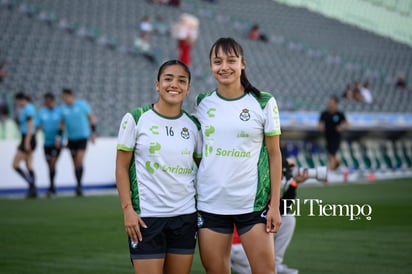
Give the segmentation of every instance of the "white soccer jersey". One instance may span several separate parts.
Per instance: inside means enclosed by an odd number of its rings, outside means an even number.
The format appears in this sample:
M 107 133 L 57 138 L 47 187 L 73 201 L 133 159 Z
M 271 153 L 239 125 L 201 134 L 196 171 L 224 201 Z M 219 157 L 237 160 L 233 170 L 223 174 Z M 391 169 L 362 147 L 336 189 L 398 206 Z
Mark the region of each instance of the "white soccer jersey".
M 281 131 L 277 104 L 273 96 L 263 91 L 260 98 L 248 93 L 239 98 L 231 100 L 222 98 L 215 90 L 198 96 L 195 114 L 201 124 L 203 144 L 203 157 L 197 175 L 198 209 L 210 213 L 227 215 L 248 213 L 261 210 L 267 205 L 270 192 L 270 182 L 267 151 L 264 142 L 264 136 L 271 136 L 280 135 Z
M 178 118 L 167 118 L 155 112 L 151 105 L 135 109 L 125 115 L 122 120 L 119 131 L 117 149 L 125 151 L 134 151 L 134 155 L 129 172 L 131 188 L 131 196 L 134 209 L 143 217 L 168 217 L 196 212 L 195 203 L 195 166 L 193 155 L 201 156 L 201 141 L 200 128 L 191 116 L 184 112 Z

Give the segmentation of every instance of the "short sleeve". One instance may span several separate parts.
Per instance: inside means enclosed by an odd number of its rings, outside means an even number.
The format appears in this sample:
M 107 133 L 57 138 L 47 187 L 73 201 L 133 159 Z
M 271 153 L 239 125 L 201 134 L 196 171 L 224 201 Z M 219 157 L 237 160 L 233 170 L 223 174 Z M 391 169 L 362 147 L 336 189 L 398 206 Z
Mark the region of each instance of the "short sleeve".
M 136 141 L 136 125 L 135 121 L 133 117 L 130 113 L 128 113 L 123 116 L 119 129 L 117 145 L 117 150 L 128 151 L 130 152 L 134 150 Z
M 276 136 L 281 134 L 280 120 L 278 107 L 276 101 L 274 97 L 271 97 L 268 101 L 266 105 L 263 110 L 265 118 L 264 129 L 265 136 Z
M 84 100 L 83 99 L 82 104 L 83 108 L 86 113 L 89 114 L 93 111 L 92 110 L 88 102 Z

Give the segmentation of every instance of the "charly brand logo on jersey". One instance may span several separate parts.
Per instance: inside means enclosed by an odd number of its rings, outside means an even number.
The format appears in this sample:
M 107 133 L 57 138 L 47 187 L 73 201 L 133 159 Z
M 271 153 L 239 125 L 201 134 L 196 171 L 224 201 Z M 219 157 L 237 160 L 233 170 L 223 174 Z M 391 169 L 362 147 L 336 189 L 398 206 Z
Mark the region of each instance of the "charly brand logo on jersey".
M 206 126 L 205 129 L 205 136 L 207 137 L 211 137 L 209 136 L 215 132 L 215 128 L 211 125 L 210 126 Z
M 189 131 L 188 128 L 184 127 L 183 129 L 182 127 L 181 136 L 181 137 L 185 139 L 189 139 L 190 137 Z
M 152 154 L 156 153 L 155 152 L 160 150 L 161 149 L 161 145 L 159 143 L 155 142 L 151 142 L 149 148 L 149 152 Z
M 207 144 L 205 146 L 205 155 L 206 157 L 210 155 L 213 151 L 213 147 Z
M 149 130 L 151 131 L 153 135 L 158 135 L 159 134 L 158 129 L 159 127 L 157 125 L 153 125 Z
M 246 109 L 243 109 L 239 116 L 242 121 L 248 121 L 250 119 L 250 115 L 249 110 L 245 108 Z
M 146 170 L 151 174 L 155 174 L 154 173 L 157 168 L 158 170 L 160 166 L 159 164 L 155 162 L 153 163 L 150 161 L 146 161 L 145 166 Z
M 123 120 L 122 127 L 123 129 L 127 129 L 126 128 L 128 122 L 126 119 L 124 122 Z
M 215 117 L 214 111 L 215 113 L 216 109 L 217 108 L 212 108 L 208 109 L 207 113 L 208 117 L 213 118 Z

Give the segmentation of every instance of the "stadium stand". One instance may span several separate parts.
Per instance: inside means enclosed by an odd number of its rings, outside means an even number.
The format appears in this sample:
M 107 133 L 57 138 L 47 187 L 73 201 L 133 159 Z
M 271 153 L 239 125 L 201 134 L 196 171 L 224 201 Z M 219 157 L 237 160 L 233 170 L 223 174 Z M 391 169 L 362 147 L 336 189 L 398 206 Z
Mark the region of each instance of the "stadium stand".
M 210 45 L 220 36 L 232 36 L 241 42 L 245 50 L 249 77 L 260 89 L 270 91 L 275 95 L 282 111 L 316 113 L 325 106 L 325 98 L 332 94 L 340 95 L 347 84 L 368 79 L 375 103 L 342 102 L 341 106 L 346 113 L 411 113 L 412 90 L 399 91 L 395 89 L 396 74 L 403 72 L 406 79 L 412 79 L 412 48 L 408 46 L 300 8 L 294 8 L 266 0 L 254 1 L 252 6 L 248 0 L 222 1 L 212 4 L 197 0 L 184 0 L 181 8 L 153 5 L 149 1 L 73 0 L 1 0 L 0 5 L 0 57 L 7 60 L 8 75 L 0 88 L 0 95 L 12 96 L 16 92 L 22 90 L 30 93 L 36 103 L 40 106 L 42 95 L 48 91 L 59 93 L 62 87 L 68 86 L 91 103 L 99 122 L 99 134 L 107 136 L 116 136 L 118 123 L 124 112 L 137 105 L 152 103 L 155 98 L 154 83 L 157 67 L 138 55 L 133 54 L 133 42 L 137 34 L 139 20 L 145 15 L 155 16 L 162 15 L 167 23 L 174 23 L 182 12 L 190 12 L 200 19 L 200 36 L 193 50 L 193 63 L 191 67 L 194 77 L 190 96 L 184 107 L 190 110 L 197 94 L 215 86 L 209 72 L 208 53 Z M 348 167 L 355 169 L 410 168 L 412 156 L 410 142 L 399 138 L 388 143 L 382 140 L 366 142 L 362 139 L 357 138 L 344 144 L 340 156 Z M 295 148 L 295 153 L 302 165 L 311 166 L 327 162 L 321 145 L 312 142 L 312 146 L 299 143 Z M 155 49 L 158 61 L 177 57 L 176 41 L 169 36 L 151 35 L 150 42 Z M 256 22 L 269 37 L 269 43 L 250 41 L 247 36 L 248 29 Z

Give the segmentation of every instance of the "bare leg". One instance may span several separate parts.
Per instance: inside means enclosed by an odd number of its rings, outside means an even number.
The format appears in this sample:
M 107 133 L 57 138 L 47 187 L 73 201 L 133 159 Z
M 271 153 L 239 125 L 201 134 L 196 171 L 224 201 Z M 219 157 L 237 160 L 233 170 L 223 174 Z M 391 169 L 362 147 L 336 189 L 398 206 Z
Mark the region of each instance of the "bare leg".
M 252 229 L 245 233 L 240 236 L 245 251 L 248 258 L 251 269 L 253 274 L 275 274 L 274 251 L 274 245 L 273 234 L 267 233 L 265 230 L 265 224 L 256 224 Z
M 136 274 L 163 274 L 163 271 L 164 259 L 143 259 L 141 260 L 133 260 L 134 272 Z
M 228 234 L 218 233 L 206 228 L 199 229 L 199 244 L 201 260 L 207 274 L 230 274 L 230 254 L 231 246 L 232 234 Z
M 191 268 L 192 267 L 193 255 L 189 255 L 175 254 L 168 253 L 165 262 L 164 270 L 164 274 L 190 274 Z

